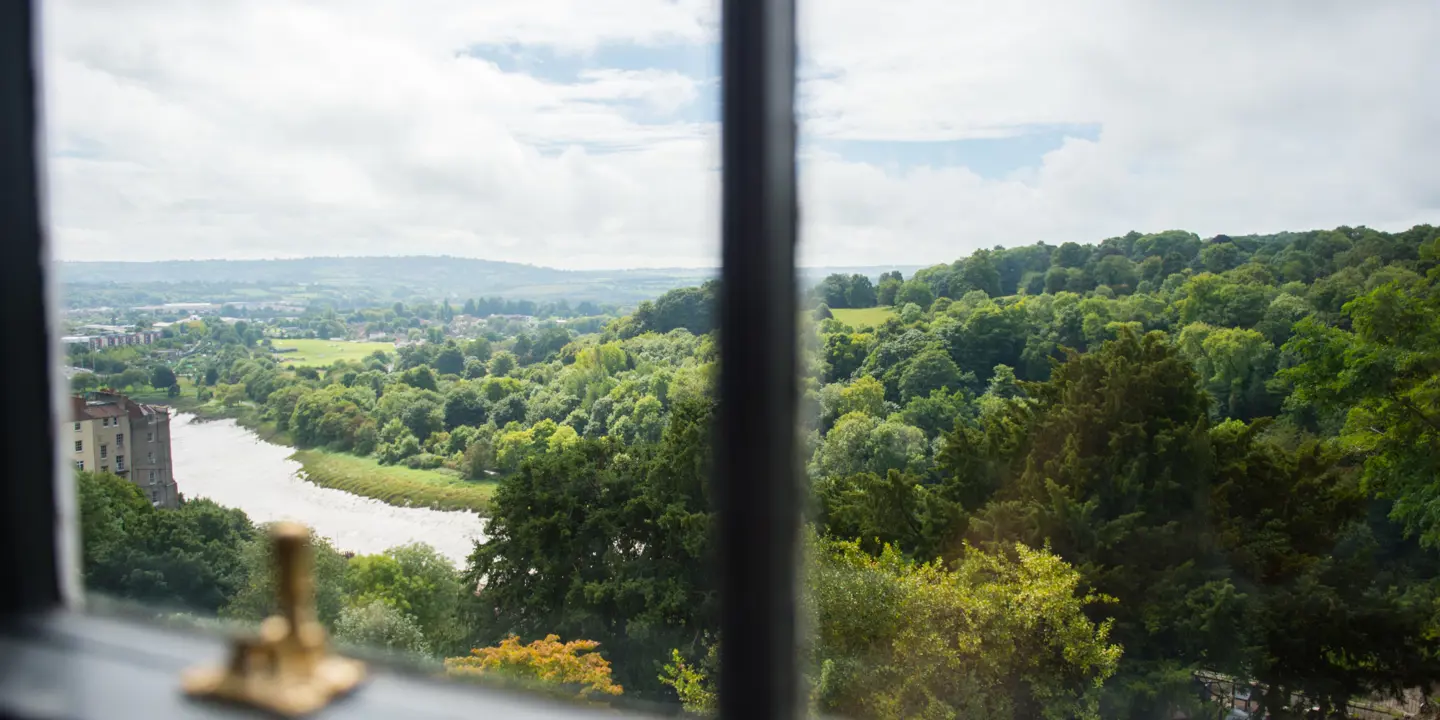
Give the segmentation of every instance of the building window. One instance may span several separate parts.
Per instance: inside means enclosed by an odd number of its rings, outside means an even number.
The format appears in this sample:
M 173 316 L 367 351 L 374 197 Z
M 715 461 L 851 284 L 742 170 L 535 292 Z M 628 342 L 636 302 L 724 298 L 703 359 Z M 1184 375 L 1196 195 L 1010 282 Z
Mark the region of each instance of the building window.
M 123 455 L 116 455 L 116 471 L 125 471 L 125 460 Z
M 116 437 L 116 441 L 117 447 L 123 447 L 124 443 L 124 433 L 117 433 Z
M 76 470 L 81 471 L 85 470 L 84 461 L 82 460 L 78 460 L 74 462 Z
M 83 441 L 78 440 L 74 442 L 74 452 L 83 452 Z
M 100 444 L 100 449 L 99 458 L 104 459 L 108 457 L 108 446 L 104 444 Z
M 154 464 L 155 460 L 154 452 L 152 451 L 147 453 L 147 461 Z
M 74 425 L 74 431 L 79 432 L 81 429 L 81 423 L 79 422 L 75 422 Z
M 151 431 L 147 433 L 147 442 L 154 442 L 154 433 L 155 432 Z
M 156 473 L 153 469 L 148 472 L 148 482 L 152 484 L 156 483 Z
M 107 417 L 103 418 L 102 419 L 102 426 L 108 427 L 110 423 L 110 419 Z

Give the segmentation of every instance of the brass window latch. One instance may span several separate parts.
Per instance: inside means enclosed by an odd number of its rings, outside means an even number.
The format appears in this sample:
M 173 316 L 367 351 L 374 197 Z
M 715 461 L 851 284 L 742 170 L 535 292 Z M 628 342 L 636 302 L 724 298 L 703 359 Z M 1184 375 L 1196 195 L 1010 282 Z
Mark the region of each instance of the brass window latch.
M 359 661 L 334 655 L 328 651 L 326 631 L 317 619 L 314 600 L 313 556 L 308 528 L 297 523 L 281 522 L 272 527 L 279 613 L 264 620 L 257 635 L 235 639 L 227 666 L 195 668 L 186 672 L 181 682 L 186 693 L 194 697 L 216 699 L 255 707 L 286 716 L 304 715 L 320 709 L 357 686 L 364 679 L 365 667 Z

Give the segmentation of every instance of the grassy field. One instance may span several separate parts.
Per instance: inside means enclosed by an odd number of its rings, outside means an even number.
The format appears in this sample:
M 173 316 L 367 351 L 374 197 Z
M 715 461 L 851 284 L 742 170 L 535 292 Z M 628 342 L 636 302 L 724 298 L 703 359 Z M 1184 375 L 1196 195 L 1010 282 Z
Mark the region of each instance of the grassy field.
M 855 328 L 866 327 L 877 327 L 889 318 L 895 316 L 893 308 L 889 306 L 867 308 L 832 308 L 831 312 L 836 319 Z
M 330 365 L 339 360 L 360 360 L 377 350 L 389 353 L 395 350 L 393 343 L 377 342 L 351 342 L 332 340 L 304 339 L 291 339 L 289 340 L 275 340 L 272 346 L 276 349 L 285 349 L 294 348 L 295 352 L 279 353 L 275 355 L 277 361 L 283 365 L 322 367 Z
M 126 391 L 127 395 L 138 402 L 171 406 L 179 410 L 185 410 L 197 404 L 195 397 L 196 390 L 194 383 L 190 378 L 183 376 L 178 376 L 177 381 L 181 389 L 181 396 L 177 398 L 171 398 L 166 390 L 153 388 L 147 385 L 142 388 L 136 388 Z
M 494 482 L 468 482 L 452 472 L 440 470 L 421 470 L 379 464 L 376 459 L 320 450 L 297 450 L 292 457 L 303 465 L 305 478 L 319 485 L 377 499 L 392 505 L 429 507 L 444 510 L 470 510 L 485 514 L 495 487 Z

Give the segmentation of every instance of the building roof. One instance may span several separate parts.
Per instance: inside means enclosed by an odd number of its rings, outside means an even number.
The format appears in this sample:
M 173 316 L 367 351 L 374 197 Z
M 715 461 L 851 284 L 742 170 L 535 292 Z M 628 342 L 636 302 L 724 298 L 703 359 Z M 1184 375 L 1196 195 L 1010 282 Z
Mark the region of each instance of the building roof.
M 162 407 L 148 405 L 136 402 L 125 396 L 117 393 L 94 392 L 81 396 L 71 396 L 71 420 L 76 421 L 102 419 L 108 417 L 128 416 L 132 418 L 141 418 L 161 414 L 168 414 L 168 410 Z

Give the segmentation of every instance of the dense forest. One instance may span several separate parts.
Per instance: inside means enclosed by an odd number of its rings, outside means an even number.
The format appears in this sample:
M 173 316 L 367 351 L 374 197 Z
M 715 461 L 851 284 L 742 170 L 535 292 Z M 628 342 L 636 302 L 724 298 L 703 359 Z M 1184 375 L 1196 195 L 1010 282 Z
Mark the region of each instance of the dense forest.
M 1263 682 L 1263 703 L 1276 715 L 1300 692 L 1328 711 L 1355 698 L 1430 688 L 1440 671 L 1440 228 L 1421 226 L 1396 234 L 1361 228 L 1206 239 L 1181 231 L 1111 238 L 1097 244 L 996 248 L 912 274 L 832 274 L 810 292 L 803 338 L 806 472 L 811 504 L 802 602 L 814 628 L 805 653 L 810 700 L 819 711 L 864 717 L 1161 717 L 1199 702 L 1192 676 L 1199 668 Z M 442 583 L 444 629 L 356 579 L 355 560 L 337 565 L 331 626 L 369 606 L 355 597 L 379 597 L 371 625 L 419 624 L 403 646 L 440 656 L 550 636 L 596 643 L 626 697 L 679 702 L 699 712 L 713 704 L 719 626 L 708 493 L 715 346 L 712 284 L 674 290 L 591 333 L 552 324 L 506 337 L 428 342 L 323 369 L 289 369 L 237 342 L 215 353 L 201 383 L 263 415 L 301 445 L 375 456 L 385 463 L 451 467 L 477 480 L 498 472 L 486 541 Z M 234 533 L 234 539 L 194 540 L 202 560 L 167 561 L 165 542 L 136 549 L 86 513 L 86 558 L 92 588 L 245 616 L 244 553 L 214 560 L 203 553 L 250 546 L 248 523 L 202 521 L 195 533 Z M 846 325 L 844 309 L 890 307 L 868 326 Z M 228 517 L 223 509 L 192 500 L 178 512 Z

